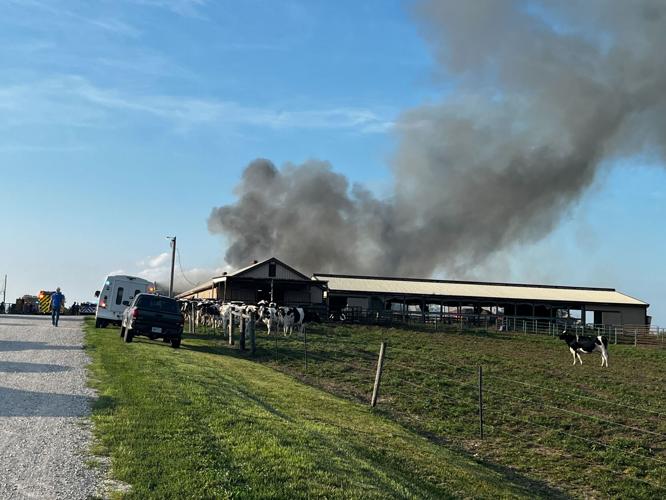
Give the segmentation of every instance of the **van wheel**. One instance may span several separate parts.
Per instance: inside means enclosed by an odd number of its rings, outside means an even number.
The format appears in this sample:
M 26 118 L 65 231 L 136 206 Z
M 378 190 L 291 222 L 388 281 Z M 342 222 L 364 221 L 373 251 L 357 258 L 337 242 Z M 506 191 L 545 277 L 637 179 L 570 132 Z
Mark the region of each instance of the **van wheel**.
M 181 338 L 174 338 L 172 339 L 171 340 L 171 344 L 172 348 L 179 348 L 181 344 Z
M 126 329 L 125 333 L 124 340 L 126 343 L 131 343 L 134 335 L 131 329 Z

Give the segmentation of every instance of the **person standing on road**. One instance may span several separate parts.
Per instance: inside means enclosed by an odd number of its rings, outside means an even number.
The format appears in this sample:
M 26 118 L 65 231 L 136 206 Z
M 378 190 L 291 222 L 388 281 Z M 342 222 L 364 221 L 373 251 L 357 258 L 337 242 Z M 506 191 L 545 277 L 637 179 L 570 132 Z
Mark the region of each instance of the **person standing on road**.
M 51 299 L 50 303 L 52 316 L 52 324 L 57 327 L 59 319 L 60 313 L 60 309 L 63 303 L 64 296 L 61 292 L 59 286 L 56 290 L 56 292 L 51 295 Z

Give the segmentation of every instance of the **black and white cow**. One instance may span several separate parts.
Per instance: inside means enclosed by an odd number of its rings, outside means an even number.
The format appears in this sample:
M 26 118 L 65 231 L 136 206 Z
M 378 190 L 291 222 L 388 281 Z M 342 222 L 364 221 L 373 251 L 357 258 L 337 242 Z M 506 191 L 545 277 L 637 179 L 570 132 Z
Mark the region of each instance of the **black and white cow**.
M 276 305 L 275 303 L 269 303 L 266 301 L 261 301 L 257 303 L 258 309 L 257 322 L 261 321 L 267 326 L 268 334 L 269 336 L 273 331 L 277 334 L 279 322 Z
M 284 335 L 291 335 L 295 328 L 298 332 L 303 333 L 305 312 L 303 308 L 297 307 L 280 307 L 277 312 L 278 318 L 282 321 Z
M 594 338 L 586 336 L 580 336 L 568 334 L 567 335 L 566 330 L 558 337 L 566 342 L 573 356 L 573 365 L 576 365 L 576 357 L 582 366 L 582 361 L 580 357 L 580 353 L 586 354 L 590 354 L 597 351 L 601 353 L 602 360 L 601 365 L 608 367 L 608 338 L 601 336 Z

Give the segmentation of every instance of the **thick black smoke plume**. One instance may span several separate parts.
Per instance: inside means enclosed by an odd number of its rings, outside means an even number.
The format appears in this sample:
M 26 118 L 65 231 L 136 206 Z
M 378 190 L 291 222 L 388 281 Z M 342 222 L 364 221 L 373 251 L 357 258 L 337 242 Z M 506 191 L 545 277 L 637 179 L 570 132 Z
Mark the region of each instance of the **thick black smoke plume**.
M 666 140 L 666 4 L 661 0 L 635 0 L 627 3 L 614 0 L 546 1 L 479 0 L 473 1 L 419 1 L 414 7 L 424 35 L 433 48 L 448 96 L 440 104 L 430 104 L 405 112 L 395 124 L 400 143 L 393 162 L 394 194 L 384 201 L 332 171 L 328 163 L 312 161 L 298 166 L 288 165 L 278 171 L 268 160 L 257 160 L 248 166 L 236 191 L 238 202 L 214 209 L 208 222 L 211 232 L 225 235 L 231 241 L 225 259 L 233 266 L 246 264 L 249 259 L 277 255 L 305 271 L 355 272 L 426 276 L 439 269 L 455 270 L 479 262 L 518 243 L 534 242 L 547 235 L 592 183 L 599 169 L 619 158 L 646 154 L 662 161 Z

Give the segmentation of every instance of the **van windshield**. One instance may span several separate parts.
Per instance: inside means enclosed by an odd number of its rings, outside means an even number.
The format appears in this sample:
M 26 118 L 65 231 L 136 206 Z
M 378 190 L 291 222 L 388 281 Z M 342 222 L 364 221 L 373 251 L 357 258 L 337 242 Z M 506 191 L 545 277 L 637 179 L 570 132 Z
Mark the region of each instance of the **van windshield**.
M 170 298 L 152 295 L 142 295 L 137 298 L 136 306 L 144 309 L 148 309 L 172 313 L 179 313 L 178 305 L 176 301 Z

